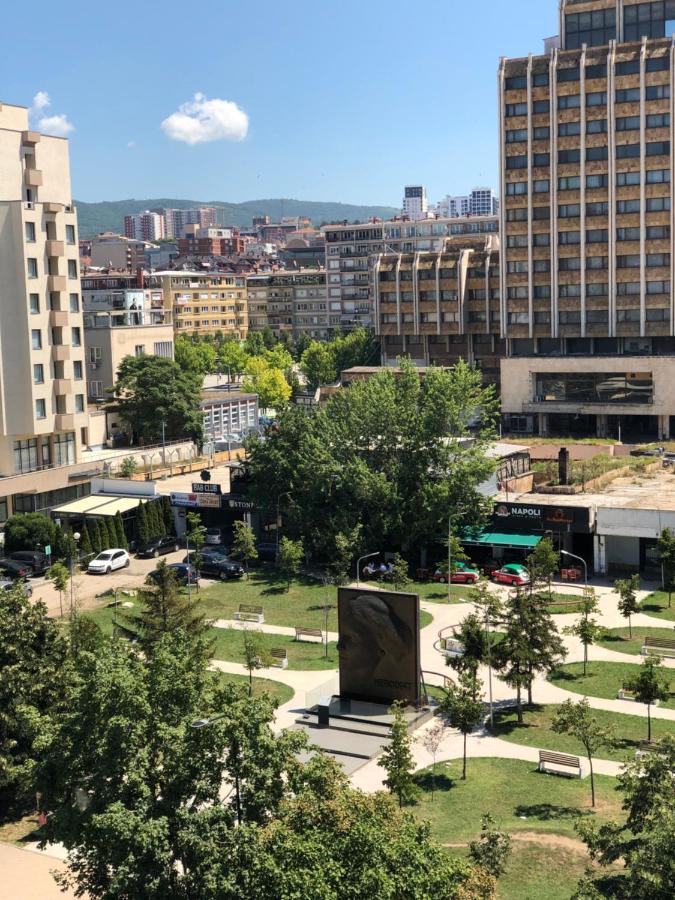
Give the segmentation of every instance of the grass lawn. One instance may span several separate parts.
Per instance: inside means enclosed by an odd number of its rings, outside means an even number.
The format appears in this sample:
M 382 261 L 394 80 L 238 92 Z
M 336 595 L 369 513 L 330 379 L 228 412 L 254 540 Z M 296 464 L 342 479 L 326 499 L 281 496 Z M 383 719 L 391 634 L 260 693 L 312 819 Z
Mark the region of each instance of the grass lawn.
M 279 705 L 283 705 L 292 699 L 294 693 L 292 688 L 287 685 L 270 679 L 253 676 L 253 696 L 256 697 L 264 693 L 268 694 L 274 699 L 278 701 Z M 217 671 L 216 672 L 219 681 L 222 686 L 229 683 L 248 686 L 249 680 L 247 675 L 238 675 Z
M 596 779 L 597 805 L 595 812 L 590 807 L 590 787 L 588 782 L 540 774 L 533 763 L 501 759 L 470 759 L 466 783 L 461 781 L 461 760 L 438 764 L 436 771 L 437 788 L 435 798 L 431 799 L 429 769 L 416 777 L 423 790 L 421 800 L 414 809 L 416 815 L 430 822 L 434 836 L 454 857 L 466 856 L 465 844 L 479 836 L 482 813 L 491 812 L 500 828 L 513 835 L 512 852 L 505 875 L 498 882 L 497 895 L 500 900 L 569 900 L 589 861 L 585 846 L 575 837 L 574 824 L 580 815 L 601 821 L 621 816 L 620 797 L 616 792 L 614 779 L 600 776 Z
M 414 582 L 411 586 L 411 591 L 419 594 L 422 601 L 437 603 L 448 603 L 448 585 L 446 584 L 431 582 Z M 468 585 L 462 585 L 452 584 L 450 592 L 450 603 L 457 604 L 464 602 L 470 602 L 474 593 L 474 589 Z
M 328 658 L 325 657 L 325 646 L 316 642 L 299 642 L 288 636 L 260 633 L 261 643 L 267 650 L 278 649 L 286 649 L 288 654 L 288 668 L 299 670 L 315 670 L 336 669 L 338 665 L 338 655 L 335 641 L 328 644 Z M 214 658 L 244 664 L 242 631 L 234 629 L 214 629 L 212 631 L 215 641 Z
M 640 655 L 644 641 L 644 637 L 649 636 L 666 639 L 675 640 L 675 629 L 669 629 L 654 627 L 633 627 L 631 639 L 628 628 L 608 629 L 602 637 L 596 642 L 607 649 L 631 655 Z
M 615 662 L 594 661 L 588 663 L 587 676 L 583 677 L 583 663 L 574 663 L 563 665 L 549 676 L 551 682 L 564 689 L 589 696 L 611 699 L 616 699 L 619 690 L 625 681 L 638 674 L 639 668 L 636 664 Z M 670 700 L 660 703 L 663 707 L 675 709 L 675 693 L 671 693 Z M 675 688 L 675 671 L 672 670 L 671 689 Z M 627 700 L 627 707 L 630 711 L 630 702 Z
M 512 708 L 496 711 L 494 736 L 519 744 L 554 751 L 584 756 L 583 746 L 574 737 L 553 732 L 551 726 L 558 707 L 554 705 L 536 706 L 524 709 L 524 726 L 517 726 L 516 710 Z M 622 762 L 634 758 L 634 753 L 639 747 L 639 742 L 647 738 L 647 718 L 628 714 L 624 715 L 595 709 L 591 711 L 601 727 L 614 726 L 618 739 L 616 747 L 602 749 L 598 754 L 600 758 Z M 652 719 L 652 737 L 655 741 L 667 734 L 675 735 L 675 722 Z
M 553 602 L 548 605 L 548 610 L 552 615 L 571 614 L 577 614 L 582 612 L 582 597 L 581 592 L 567 594 L 563 593 L 553 592 L 552 597 Z
M 672 608 L 668 608 L 668 594 L 665 592 L 657 591 L 647 596 L 641 603 L 641 612 L 651 616 L 671 621 L 675 621 L 675 594 L 673 598 Z

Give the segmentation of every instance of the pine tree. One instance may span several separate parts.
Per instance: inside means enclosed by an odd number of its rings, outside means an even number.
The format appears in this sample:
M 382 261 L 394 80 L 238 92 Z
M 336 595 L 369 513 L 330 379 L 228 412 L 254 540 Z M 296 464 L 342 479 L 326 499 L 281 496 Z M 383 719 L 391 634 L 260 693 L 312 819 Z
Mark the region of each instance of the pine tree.
M 152 535 L 153 539 L 163 537 L 166 533 L 163 515 L 160 503 L 159 501 L 153 501 L 150 505 L 150 513 L 152 525 Z
M 517 591 L 510 597 L 505 606 L 505 620 L 506 630 L 503 641 L 495 647 L 496 667 L 500 670 L 502 679 L 516 691 L 518 725 L 523 725 L 522 690 L 531 684 L 530 662 L 531 658 L 529 624 L 525 602 L 527 597 L 523 591 Z
M 119 511 L 118 511 L 114 519 L 116 535 L 116 545 L 122 549 L 128 549 L 128 542 L 124 528 L 123 520 Z
M 86 562 L 90 558 L 93 552 L 93 547 L 87 522 L 85 519 L 81 534 L 80 547 L 81 554 L 84 558 Z
M 408 732 L 408 728 L 401 703 L 397 701 L 389 708 L 393 719 L 390 731 L 390 742 L 385 748 L 377 764 L 386 770 L 387 776 L 384 782 L 391 792 L 397 796 L 400 807 L 414 801 L 417 793 L 413 775 L 415 765 L 411 750 L 411 739 Z
M 140 547 L 146 546 L 150 541 L 150 537 L 148 525 L 148 521 L 146 511 L 146 504 L 141 502 L 138 506 L 134 526 L 136 544 Z

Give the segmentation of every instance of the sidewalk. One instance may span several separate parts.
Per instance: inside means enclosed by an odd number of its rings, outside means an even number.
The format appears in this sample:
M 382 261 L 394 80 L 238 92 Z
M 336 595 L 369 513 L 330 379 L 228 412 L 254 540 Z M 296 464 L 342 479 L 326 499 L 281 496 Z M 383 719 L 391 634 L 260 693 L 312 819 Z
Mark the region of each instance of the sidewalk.
M 4 843 L 0 843 L 0 896 L 5 900 L 71 900 L 77 896 L 71 891 L 61 892 L 50 871 L 64 871 L 64 865 L 52 857 Z

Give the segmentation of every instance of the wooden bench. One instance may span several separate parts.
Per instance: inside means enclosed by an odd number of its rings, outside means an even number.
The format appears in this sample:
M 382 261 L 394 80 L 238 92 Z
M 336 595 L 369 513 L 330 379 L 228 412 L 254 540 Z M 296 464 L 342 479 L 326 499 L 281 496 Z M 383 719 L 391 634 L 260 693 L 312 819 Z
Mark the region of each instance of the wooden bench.
M 539 771 L 551 774 L 561 775 L 567 777 L 574 777 L 583 778 L 583 773 L 582 766 L 579 757 L 566 754 L 540 750 L 539 753 Z
M 285 669 L 288 665 L 288 657 L 286 649 L 271 649 L 269 654 L 271 662 L 271 666 Z
M 642 655 L 656 655 L 675 658 L 675 640 L 646 636 L 644 640 L 644 644 L 642 648 Z
M 323 631 L 320 629 L 299 627 L 295 626 L 295 640 L 297 641 L 310 639 L 323 641 Z
M 240 604 L 238 611 L 234 613 L 234 619 L 241 621 L 251 621 L 260 624 L 264 624 L 264 612 L 263 607 Z

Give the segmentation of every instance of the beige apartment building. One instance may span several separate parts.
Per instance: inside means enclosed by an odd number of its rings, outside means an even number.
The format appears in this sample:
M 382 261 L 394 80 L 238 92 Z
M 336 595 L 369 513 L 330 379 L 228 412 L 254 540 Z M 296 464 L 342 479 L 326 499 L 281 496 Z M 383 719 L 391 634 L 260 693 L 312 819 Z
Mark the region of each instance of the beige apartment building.
M 269 274 L 247 276 L 249 330 L 260 331 L 269 326 L 278 338 L 283 332 L 288 332 L 296 339 L 302 332 L 317 340 L 330 337 L 331 329 L 326 292 L 326 274 L 324 269 L 310 269 L 290 272 L 277 272 Z
M 497 235 L 445 238 L 438 252 L 386 253 L 374 258 L 371 270 L 375 331 L 381 338 L 384 365 L 395 365 L 399 357 L 408 356 L 421 368 L 431 365 L 450 366 L 463 359 L 481 368 L 485 384 L 499 385 L 500 376 L 500 357 L 505 354 L 505 342 L 500 338 L 499 241 Z
M 188 272 L 177 270 L 152 273 L 147 280 L 148 288 L 160 288 L 164 295 L 164 308 L 172 314 L 176 334 L 184 333 L 213 334 L 220 332 L 231 335 L 240 340 L 245 339 L 248 331 L 246 276 L 221 273 Z
M 65 467 L 79 463 L 83 446 L 88 443 L 84 357 L 84 332 L 79 274 L 77 220 L 72 204 L 67 140 L 30 131 L 27 109 L 0 103 L 0 337 L 0 523 L 13 511 L 30 511 L 50 502 L 44 498 L 67 500 L 88 489 L 88 481 Z
M 675 287 L 672 270 L 675 237 L 672 216 L 675 175 L 672 150 L 675 91 L 675 2 L 636 0 L 564 0 L 560 4 L 560 37 L 549 41 L 546 55 L 502 60 L 499 70 L 501 186 L 501 284 L 500 335 L 508 350 L 501 366 L 503 384 L 508 386 L 502 409 L 508 419 L 522 430 L 622 434 L 657 439 L 669 438 L 675 419 L 675 373 Z

